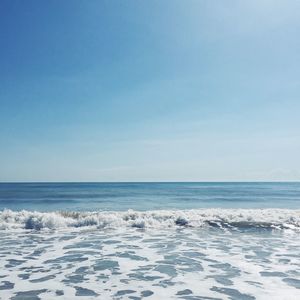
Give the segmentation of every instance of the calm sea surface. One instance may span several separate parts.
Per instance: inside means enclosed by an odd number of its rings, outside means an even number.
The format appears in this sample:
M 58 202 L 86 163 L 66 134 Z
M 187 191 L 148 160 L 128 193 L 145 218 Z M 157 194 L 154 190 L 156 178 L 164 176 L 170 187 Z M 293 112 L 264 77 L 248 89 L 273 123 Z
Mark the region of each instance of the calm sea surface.
M 65 210 L 79 211 L 92 210 L 102 210 L 119 211 L 131 209 L 144 211 L 148 210 L 169 209 L 218 208 L 288 208 L 295 209 L 300 208 L 300 182 L 296 183 L 0 183 L 0 209 L 23 210 L 21 209 L 42 211 Z

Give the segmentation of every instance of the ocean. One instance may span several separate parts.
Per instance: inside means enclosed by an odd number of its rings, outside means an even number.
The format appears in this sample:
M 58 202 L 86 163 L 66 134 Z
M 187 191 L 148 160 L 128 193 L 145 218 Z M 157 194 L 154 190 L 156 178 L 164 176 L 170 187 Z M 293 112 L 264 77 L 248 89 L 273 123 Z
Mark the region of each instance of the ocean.
M 300 183 L 181 183 L 0 183 L 0 300 L 43 299 L 211 299 L 251 300 L 256 299 L 300 299 Z

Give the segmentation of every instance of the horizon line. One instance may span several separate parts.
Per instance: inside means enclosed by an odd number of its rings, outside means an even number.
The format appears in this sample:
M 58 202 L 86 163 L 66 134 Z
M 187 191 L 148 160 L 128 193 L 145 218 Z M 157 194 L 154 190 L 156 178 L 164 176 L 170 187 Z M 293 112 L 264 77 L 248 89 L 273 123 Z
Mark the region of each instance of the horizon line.
M 61 184 L 74 183 L 107 183 L 126 183 L 130 184 L 135 183 L 300 183 L 300 180 L 227 180 L 206 180 L 208 181 L 202 180 L 204 181 L 0 181 L 0 184 L 18 184 L 16 183 L 24 184 L 29 183 L 27 184 L 48 183 L 52 183 L 56 184 L 63 183 Z

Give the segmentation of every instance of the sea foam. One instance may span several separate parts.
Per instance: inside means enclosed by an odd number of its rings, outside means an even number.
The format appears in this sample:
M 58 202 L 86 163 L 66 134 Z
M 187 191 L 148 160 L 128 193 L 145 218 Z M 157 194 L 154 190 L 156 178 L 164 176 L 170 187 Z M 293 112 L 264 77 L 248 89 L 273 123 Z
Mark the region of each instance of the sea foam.
M 167 210 L 145 211 L 136 211 L 130 210 L 121 212 L 111 211 L 77 212 L 64 211 L 48 212 L 26 211 L 27 210 L 18 211 L 6 210 L 0 211 L 0 230 L 20 229 L 35 230 L 51 229 L 74 228 L 83 228 L 94 227 L 99 229 L 108 228 L 124 228 L 128 227 L 147 228 L 162 228 L 193 227 L 200 228 L 207 227 L 211 227 L 239 229 L 255 228 L 278 229 L 288 229 L 300 231 L 300 210 L 278 209 L 195 209 L 191 210 Z

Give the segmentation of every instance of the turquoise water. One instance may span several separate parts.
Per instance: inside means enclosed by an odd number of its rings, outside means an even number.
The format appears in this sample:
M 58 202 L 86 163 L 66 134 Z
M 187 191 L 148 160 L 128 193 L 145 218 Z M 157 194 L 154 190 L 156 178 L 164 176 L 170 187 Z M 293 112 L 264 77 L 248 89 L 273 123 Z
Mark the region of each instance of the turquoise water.
M 296 209 L 300 208 L 300 182 L 295 183 L 0 183 L 0 210 L 5 208 L 15 210 L 21 210 L 21 209 L 42 211 L 65 210 L 71 211 L 102 210 L 119 211 L 131 209 L 144 211 L 162 209 L 182 209 L 205 208 L 285 208 Z

